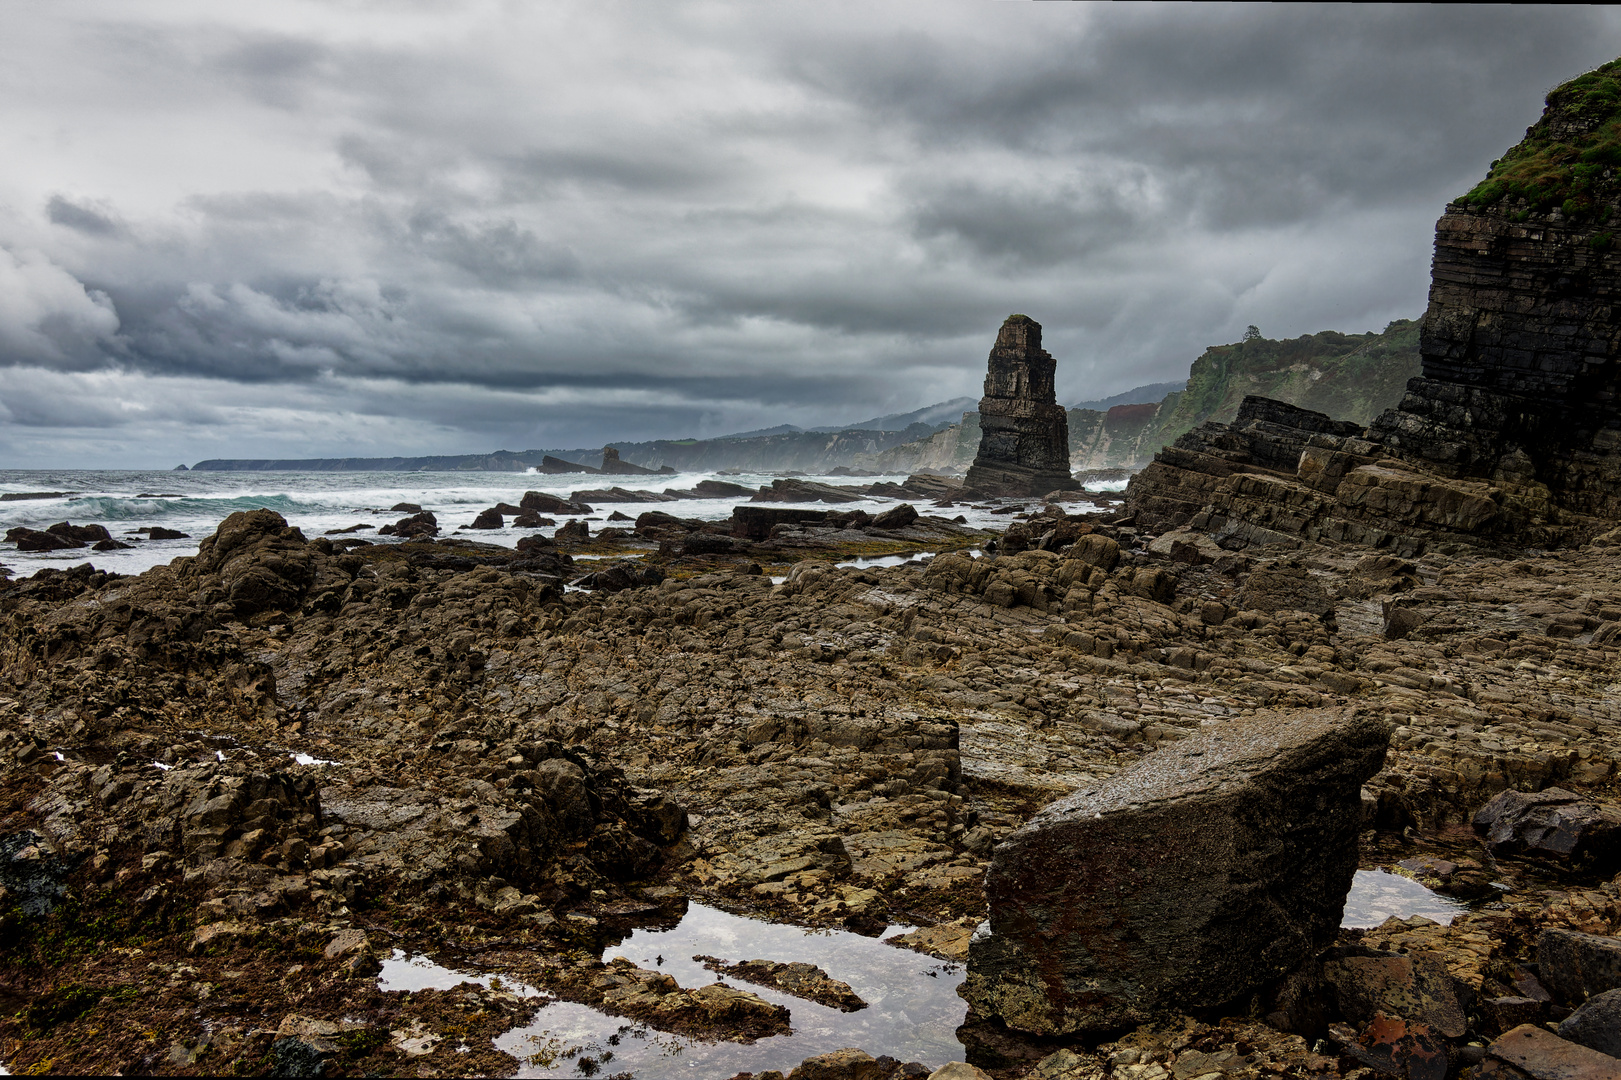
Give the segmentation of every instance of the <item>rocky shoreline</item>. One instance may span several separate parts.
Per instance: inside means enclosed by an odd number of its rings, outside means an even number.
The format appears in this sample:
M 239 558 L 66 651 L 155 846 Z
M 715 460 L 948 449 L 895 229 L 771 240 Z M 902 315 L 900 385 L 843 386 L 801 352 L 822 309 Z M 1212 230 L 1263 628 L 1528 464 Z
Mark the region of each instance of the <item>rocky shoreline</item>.
M 268 511 L 234 515 L 192 560 L 120 580 L 82 569 L 12 581 L 4 591 L 3 681 L 8 996 L 21 1012 L 0 1024 L 8 1066 L 88 1071 L 265 1071 L 291 1017 L 364 1021 L 355 1035 L 310 1042 L 331 1071 L 515 1069 L 487 1041 L 531 1006 L 482 988 L 403 996 L 374 989 L 375 956 L 397 947 L 609 1007 L 586 963 L 617 933 L 692 899 L 770 919 L 879 932 L 894 919 L 932 928 L 933 952 L 959 961 L 986 909 L 984 875 L 992 847 L 1049 802 L 1201 731 L 1263 710 L 1358 706 L 1395 726 L 1388 764 L 1363 790 L 1362 867 L 1442 860 L 1463 890 L 1471 863 L 1511 890 L 1455 923 L 1341 933 L 1342 948 L 1409 935 L 1449 957 L 1472 1002 L 1460 1048 L 1501 1033 L 1493 1009 L 1544 928 L 1621 931 L 1617 882 L 1487 853 L 1467 829 L 1474 814 L 1503 788 L 1563 787 L 1614 802 L 1621 726 L 1609 689 L 1621 651 L 1621 549 L 1601 544 L 1536 556 L 1465 554 L 1399 561 L 1350 547 L 1233 553 L 1031 504 L 984 558 L 942 553 L 917 566 L 834 567 L 846 529 L 779 530 L 780 551 L 808 554 L 775 583 L 745 559 L 646 554 L 666 578 L 609 592 L 566 591 L 569 556 L 431 541 L 340 550 L 324 537 L 309 542 Z M 1139 1058 L 1276 1044 L 1277 1061 L 1313 1061 L 1351 1076 L 1352 1049 L 1206 1019 L 1153 1023 L 1133 1037 Z M 967 1040 L 996 1076 L 1020 1076 L 1057 1050 L 1004 1031 Z M 1115 1057 L 1081 1040 L 1064 1049 L 1090 1070 Z M 692 1008 L 664 1010 L 671 1030 L 704 1031 Z M 420 1028 L 442 1041 L 418 1057 L 399 1049 Z

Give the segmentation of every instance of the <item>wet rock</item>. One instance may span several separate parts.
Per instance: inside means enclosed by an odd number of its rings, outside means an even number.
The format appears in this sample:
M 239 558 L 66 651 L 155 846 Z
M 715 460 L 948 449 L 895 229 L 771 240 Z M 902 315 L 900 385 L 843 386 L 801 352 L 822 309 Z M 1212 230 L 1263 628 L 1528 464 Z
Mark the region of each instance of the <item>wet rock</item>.
M 1621 809 L 1599 803 L 1561 788 L 1554 787 L 1538 792 L 1524 792 L 1511 789 L 1501 792 L 1476 813 L 1472 822 L 1476 832 L 1484 835 L 1488 850 L 1497 858 L 1520 858 L 1543 862 L 1572 873 L 1608 875 L 1621 868 Z
M 521 509 L 550 514 L 583 516 L 592 512 L 592 508 L 588 505 L 543 492 L 529 491 L 524 494 L 519 504 Z
M 429 511 L 421 511 L 391 524 L 382 526 L 378 531 L 380 535 L 396 535 L 408 538 L 421 538 L 437 536 L 439 529 L 436 517 Z
M 1356 866 L 1361 784 L 1380 769 L 1389 740 L 1389 727 L 1374 717 L 1344 709 L 1273 715 L 1226 723 L 1164 747 L 1147 761 L 1050 805 L 995 850 L 987 880 L 991 933 L 970 945 L 969 975 L 960 991 L 976 1013 L 1024 1031 L 1047 1034 L 1105 1029 L 1148 1018 L 1162 1010 L 1220 1006 L 1288 973 L 1334 939 Z
M 500 509 L 491 508 L 479 513 L 469 527 L 475 529 L 502 529 L 505 523 Z
M 189 535 L 180 531 L 159 526 L 154 526 L 149 528 L 134 530 L 138 532 L 146 532 L 150 540 L 158 540 L 189 539 Z
M 201 540 L 196 558 L 187 568 L 187 576 L 195 578 L 205 600 L 227 602 L 241 618 L 269 610 L 296 610 L 315 579 L 313 554 L 299 529 L 290 528 L 280 514 L 264 509 L 230 514 L 213 535 Z
M 554 540 L 559 541 L 569 540 L 574 541 L 584 541 L 589 539 L 590 535 L 589 526 L 586 522 L 572 518 L 557 528 L 554 534 Z
M 1541 981 L 1558 1001 L 1574 1005 L 1611 990 L 1621 989 L 1621 939 L 1596 935 L 1562 928 L 1553 928 L 1542 931 L 1537 944 L 1538 973 Z
M 37 552 L 83 548 L 86 544 L 72 538 L 44 531 L 35 530 L 23 527 L 15 527 L 7 531 L 6 536 L 7 541 L 15 543 L 19 551 L 30 552 Z
M 543 474 L 594 473 L 600 471 L 591 467 L 571 462 L 548 455 L 544 455 L 539 470 Z
M 879 514 L 872 519 L 871 527 L 876 529 L 885 530 L 903 529 L 915 522 L 919 516 L 916 510 L 909 504 L 904 503 Z
M 1621 989 L 1612 989 L 1594 996 L 1559 1024 L 1558 1034 L 1562 1038 L 1616 1058 L 1621 1058 Z
M 1486 1062 L 1476 1074 L 1482 1080 L 1508 1080 L 1528 1077 L 1534 1080 L 1612 1080 L 1621 1075 L 1621 1060 L 1577 1043 L 1568 1041 L 1544 1029 L 1531 1025 L 1523 1025 L 1506 1032 L 1487 1047 Z
M 717 983 L 694 989 L 684 989 L 668 974 L 639 968 L 626 958 L 616 958 L 607 964 L 588 963 L 563 975 L 552 984 L 563 996 L 665 1030 L 696 1037 L 746 1043 L 788 1032 L 790 1015 L 788 1009 L 768 1003 L 754 994 Z
M 742 485 L 711 479 L 706 479 L 695 484 L 693 490 L 699 495 L 705 498 L 734 498 L 747 497 L 753 495 L 755 490 Z
M 761 487 L 751 498 L 751 502 L 811 502 L 844 503 L 860 501 L 868 497 L 863 489 L 830 485 L 793 478 L 780 478 L 773 481 L 769 487 Z
M 974 461 L 964 481 L 964 488 L 979 495 L 1008 496 L 1037 495 L 1074 486 L 1070 474 L 1067 415 L 1054 396 L 1055 359 L 1041 347 L 1041 325 L 1025 315 L 1012 315 L 1003 323 L 989 357 L 984 396 L 979 403 L 981 442 Z
M 692 957 L 711 971 L 757 985 L 769 987 L 794 996 L 846 1012 L 853 1012 L 867 1007 L 867 1003 L 854 993 L 848 983 L 832 979 L 822 968 L 806 963 L 783 963 L 760 959 L 731 963 L 713 956 L 701 955 Z
M 731 534 L 736 537 L 754 540 L 764 540 L 769 538 L 773 527 L 780 524 L 803 524 L 825 522 L 828 511 L 771 507 L 750 505 L 734 507 L 731 520 Z

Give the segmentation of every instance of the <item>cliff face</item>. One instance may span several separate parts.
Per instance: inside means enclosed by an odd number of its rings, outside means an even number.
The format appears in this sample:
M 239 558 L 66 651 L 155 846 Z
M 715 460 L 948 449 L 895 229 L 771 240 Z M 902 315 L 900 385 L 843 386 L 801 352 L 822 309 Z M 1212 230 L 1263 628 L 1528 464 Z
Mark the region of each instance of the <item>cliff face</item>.
M 1430 302 L 1418 332 L 1423 373 L 1409 381 L 1403 399 L 1362 431 L 1331 432 L 1257 401 L 1231 425 L 1207 424 L 1183 436 L 1134 479 L 1127 500 L 1148 527 L 1185 524 L 1243 543 L 1299 536 L 1367 543 L 1416 553 L 1430 544 L 1485 541 L 1550 546 L 1591 538 L 1621 514 L 1621 369 L 1614 359 L 1621 340 L 1621 315 L 1614 302 L 1621 268 L 1610 233 L 1621 204 L 1621 67 L 1619 60 L 1550 92 L 1544 115 L 1472 191 L 1449 205 L 1437 225 Z
M 1420 330 L 1423 375 L 1411 381 L 1401 404 L 1376 419 L 1371 430 L 1395 456 L 1426 463 L 1446 475 L 1545 487 L 1556 508 L 1576 515 L 1621 515 L 1621 368 L 1615 359 L 1621 336 L 1616 300 L 1621 264 L 1612 242 L 1621 204 L 1621 64 L 1614 62 L 1558 88 L 1548 96 L 1546 112 L 1474 189 L 1448 207 L 1437 225 L 1430 302 Z

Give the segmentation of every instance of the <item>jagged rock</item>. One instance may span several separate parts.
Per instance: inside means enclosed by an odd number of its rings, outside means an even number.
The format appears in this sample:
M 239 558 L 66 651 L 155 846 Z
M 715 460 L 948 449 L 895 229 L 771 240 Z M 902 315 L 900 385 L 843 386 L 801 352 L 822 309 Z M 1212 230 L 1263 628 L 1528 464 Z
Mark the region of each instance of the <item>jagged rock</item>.
M 663 475 L 672 474 L 676 471 L 670 466 L 652 469 L 621 460 L 618 450 L 611 445 L 603 449 L 603 464 L 601 470 L 602 474 L 619 475 Z
M 209 602 L 228 602 L 242 618 L 266 610 L 296 610 L 315 578 L 311 551 L 301 531 L 288 526 L 282 515 L 266 509 L 234 512 L 224 520 L 213 535 L 200 541 L 197 557 L 186 567 L 186 575 L 197 580 L 203 597 Z
M 861 501 L 868 497 L 864 489 L 823 484 L 794 478 L 780 478 L 773 481 L 771 487 L 762 487 L 751 498 L 751 502 L 812 502 L 843 503 Z
M 1041 348 L 1041 325 L 1026 315 L 1012 315 L 1003 323 L 989 357 L 984 396 L 979 403 L 981 438 L 978 454 L 964 481 L 964 489 L 982 495 L 1037 495 L 1071 486 L 1068 429 L 1066 411 L 1056 403 L 1054 383 L 1056 360 Z
M 736 537 L 754 540 L 764 540 L 769 538 L 773 527 L 779 524 L 812 524 L 826 522 L 828 511 L 754 506 L 734 506 L 731 522 L 731 534 Z
M 390 525 L 384 525 L 378 531 L 379 535 L 396 535 L 408 538 L 420 538 L 437 536 L 439 530 L 436 517 L 430 511 L 421 511 Z
M 711 479 L 698 482 L 693 489 L 699 496 L 706 498 L 733 498 L 751 496 L 755 490 L 742 485 Z
M 569 499 L 565 499 L 545 492 L 527 491 L 520 501 L 520 509 L 551 514 L 583 516 L 592 512 L 592 508 L 588 505 Z
M 35 530 L 24 527 L 14 527 L 6 532 L 6 540 L 15 543 L 19 551 L 32 552 L 62 550 L 87 547 L 86 544 L 75 539 L 46 531 Z
M 1533 794 L 1509 789 L 1498 794 L 1474 815 L 1474 831 L 1485 835 L 1487 848 L 1497 858 L 1523 858 L 1546 862 L 1566 871 L 1607 875 L 1621 868 L 1621 809 L 1605 805 L 1555 786 Z
M 480 512 L 471 523 L 470 528 L 483 530 L 488 529 L 502 529 L 505 524 L 501 511 L 495 508 L 491 508 Z
M 1281 610 L 1296 610 L 1318 615 L 1328 615 L 1333 609 L 1333 604 L 1322 584 L 1311 575 L 1305 566 L 1294 562 L 1279 561 L 1258 566 L 1247 578 L 1237 598 L 1237 605 L 1240 609 L 1273 612 Z
M 1348 709 L 1265 714 L 1213 728 L 1160 749 L 1152 758 L 1050 805 L 996 848 L 987 880 L 991 933 L 970 945 L 969 974 L 960 991 L 976 1014 L 1039 1035 L 1101 1030 L 1145 1020 L 1162 1011 L 1224 1005 L 1291 971 L 1334 939 L 1357 862 L 1361 785 L 1382 765 L 1391 730 L 1383 721 Z
M 1571 1004 L 1578 1004 L 1593 996 L 1621 988 L 1621 940 L 1562 928 L 1543 930 L 1537 942 L 1538 971 L 1541 980 L 1557 1000 Z
M 555 530 L 553 538 L 557 541 L 569 540 L 582 541 L 589 539 L 590 535 L 589 525 L 585 522 L 571 518 Z
M 97 524 L 75 526 L 65 521 L 48 526 L 46 532 L 84 544 L 90 544 L 111 539 L 110 535 L 105 527 Z

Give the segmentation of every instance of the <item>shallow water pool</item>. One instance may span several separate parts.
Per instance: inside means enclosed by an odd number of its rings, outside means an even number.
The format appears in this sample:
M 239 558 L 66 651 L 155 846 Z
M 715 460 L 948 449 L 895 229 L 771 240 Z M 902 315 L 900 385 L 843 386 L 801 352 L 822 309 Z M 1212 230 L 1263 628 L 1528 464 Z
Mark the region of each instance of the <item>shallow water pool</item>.
M 1392 916 L 1403 919 L 1423 916 L 1443 925 L 1450 925 L 1454 918 L 1468 910 L 1465 902 L 1437 894 L 1411 878 L 1381 870 L 1357 870 L 1340 925 L 1346 928 L 1375 928 Z
M 519 1076 L 584 1076 L 628 1073 L 641 1080 L 675 1077 L 726 1076 L 741 1071 L 790 1070 L 806 1057 L 852 1046 L 935 1067 L 965 1055 L 954 1033 L 966 1013 L 966 1004 L 955 992 L 964 975 L 962 967 L 843 930 L 814 930 L 747 919 L 693 903 L 680 923 L 670 930 L 640 930 L 602 954 L 605 961 L 622 956 L 644 968 L 665 971 L 690 990 L 723 979 L 691 958 L 702 953 L 733 961 L 756 959 L 815 963 L 869 1002 L 866 1008 L 849 1014 L 736 980 L 724 981 L 791 1010 L 792 1032 L 752 1044 L 708 1043 L 662 1033 L 575 1003 L 551 1002 L 543 1006 L 531 1025 L 501 1035 L 495 1045 L 524 1061 Z M 883 936 L 909 931 L 909 927 L 891 926 Z

